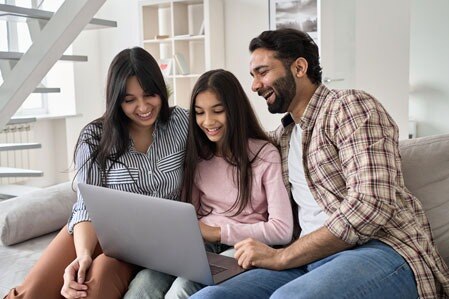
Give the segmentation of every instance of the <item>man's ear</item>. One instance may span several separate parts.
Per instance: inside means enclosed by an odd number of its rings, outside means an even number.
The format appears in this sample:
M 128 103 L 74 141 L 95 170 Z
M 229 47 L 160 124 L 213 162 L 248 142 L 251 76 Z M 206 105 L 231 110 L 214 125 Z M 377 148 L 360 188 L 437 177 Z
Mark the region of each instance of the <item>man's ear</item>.
M 298 57 L 293 63 L 292 66 L 292 70 L 295 77 L 300 78 L 305 76 L 307 72 L 308 67 L 308 63 L 306 59 L 302 57 Z

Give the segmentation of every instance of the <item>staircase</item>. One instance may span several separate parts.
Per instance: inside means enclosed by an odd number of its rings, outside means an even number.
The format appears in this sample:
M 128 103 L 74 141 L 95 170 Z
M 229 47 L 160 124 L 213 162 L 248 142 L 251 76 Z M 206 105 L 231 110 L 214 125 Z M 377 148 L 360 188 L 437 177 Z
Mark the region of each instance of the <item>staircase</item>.
M 42 3 L 35 0 L 31 0 L 33 8 L 16 6 L 14 0 L 7 0 L 5 4 L 0 4 L 0 19 L 7 21 L 8 35 L 8 51 L 0 51 L 0 70 L 3 82 L 0 88 L 0 131 L 5 132 L 19 123 L 27 123 L 35 121 L 35 118 L 12 118 L 16 112 L 31 93 L 57 93 L 62 90 L 58 87 L 47 87 L 42 81 L 46 74 L 58 60 L 77 62 L 88 61 L 87 56 L 77 55 L 62 55 L 82 30 L 87 29 L 96 29 L 116 27 L 117 23 L 113 21 L 93 18 L 94 15 L 106 0 L 69 0 L 64 2 L 56 12 L 47 11 L 39 9 Z M 0 178 L 34 177 L 43 175 L 42 171 L 12 167 L 5 165 L 0 165 Z M 41 144 L 33 142 L 22 142 L 4 143 L 0 142 L 0 152 L 20 152 L 40 148 Z M 28 30 L 32 43 L 27 51 L 20 52 L 18 48 L 18 40 L 16 22 L 26 22 Z M 0 199 L 16 196 L 31 190 L 29 186 L 2 184 L 0 188 Z M 0 163 L 5 162 L 0 158 Z

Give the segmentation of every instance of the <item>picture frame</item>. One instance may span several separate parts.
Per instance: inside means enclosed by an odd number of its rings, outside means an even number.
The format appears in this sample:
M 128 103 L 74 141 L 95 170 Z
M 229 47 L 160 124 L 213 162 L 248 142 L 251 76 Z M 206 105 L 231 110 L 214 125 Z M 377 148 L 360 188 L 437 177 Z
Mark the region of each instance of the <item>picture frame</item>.
M 301 30 L 309 34 L 319 47 L 319 19 L 318 15 L 320 0 L 269 0 L 269 29 L 274 30 L 282 28 L 292 28 Z

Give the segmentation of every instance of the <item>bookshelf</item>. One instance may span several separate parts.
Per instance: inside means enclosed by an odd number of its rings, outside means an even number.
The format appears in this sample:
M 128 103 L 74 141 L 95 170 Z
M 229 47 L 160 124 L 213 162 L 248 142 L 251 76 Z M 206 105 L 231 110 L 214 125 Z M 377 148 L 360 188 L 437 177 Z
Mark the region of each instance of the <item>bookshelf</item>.
M 198 77 L 207 70 L 224 67 L 224 29 L 223 6 L 222 0 L 143 0 L 139 2 L 141 30 L 141 39 L 142 47 L 152 54 L 162 67 L 167 84 L 171 90 L 170 105 L 178 105 L 185 108 L 189 106 L 191 91 Z

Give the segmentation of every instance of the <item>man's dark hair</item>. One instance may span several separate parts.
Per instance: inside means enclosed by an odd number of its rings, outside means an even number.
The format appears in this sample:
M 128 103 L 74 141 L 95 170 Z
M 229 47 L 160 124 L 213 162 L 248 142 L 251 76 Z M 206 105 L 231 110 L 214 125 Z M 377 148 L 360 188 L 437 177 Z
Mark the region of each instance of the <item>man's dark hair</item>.
M 318 47 L 311 37 L 307 33 L 293 29 L 284 28 L 272 31 L 265 31 L 251 41 L 249 47 L 250 52 L 253 52 L 257 49 L 262 48 L 275 51 L 275 57 L 281 61 L 286 69 L 290 67 L 294 60 L 302 56 L 308 63 L 307 75 L 313 84 L 320 84 L 322 80 L 322 70 L 319 61 L 319 56 Z

